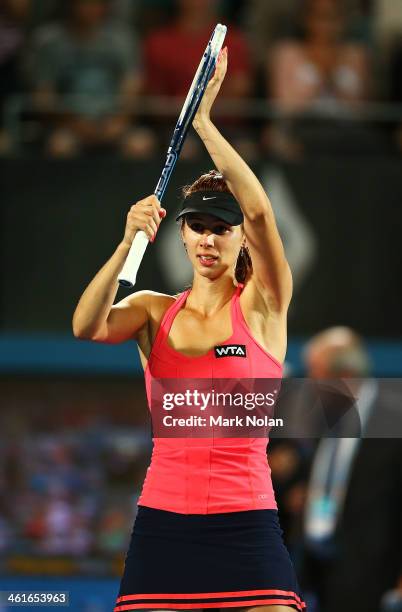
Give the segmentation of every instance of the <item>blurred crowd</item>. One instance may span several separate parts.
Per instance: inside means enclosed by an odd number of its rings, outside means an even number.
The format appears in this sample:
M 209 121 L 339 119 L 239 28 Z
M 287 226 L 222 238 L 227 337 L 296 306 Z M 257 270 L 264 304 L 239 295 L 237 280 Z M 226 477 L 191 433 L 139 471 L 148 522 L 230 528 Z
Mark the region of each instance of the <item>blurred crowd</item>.
M 222 129 L 248 160 L 265 153 L 292 159 L 322 149 L 399 153 L 402 149 L 402 113 L 389 113 L 390 104 L 402 104 L 402 3 L 394 0 L 204 0 L 3 0 L 0 9 L 0 154 L 14 154 L 18 146 L 53 157 L 70 157 L 80 154 L 117 152 L 128 158 L 147 159 L 167 148 L 171 130 L 213 27 L 219 21 L 228 25 L 229 70 L 216 109 Z M 200 155 L 201 144 L 190 134 L 182 154 L 190 159 Z
M 143 474 L 150 452 L 149 432 L 140 428 L 122 429 L 100 419 L 94 419 L 88 429 L 78 422 L 78 430 L 71 431 L 62 423 L 53 431 L 33 431 L 28 417 L 24 424 L 25 432 L 9 440 L 2 438 L 0 446 L 0 553 L 4 559 L 4 554 L 51 555 L 67 555 L 80 556 L 124 554 L 136 511 L 136 503 L 142 483 Z

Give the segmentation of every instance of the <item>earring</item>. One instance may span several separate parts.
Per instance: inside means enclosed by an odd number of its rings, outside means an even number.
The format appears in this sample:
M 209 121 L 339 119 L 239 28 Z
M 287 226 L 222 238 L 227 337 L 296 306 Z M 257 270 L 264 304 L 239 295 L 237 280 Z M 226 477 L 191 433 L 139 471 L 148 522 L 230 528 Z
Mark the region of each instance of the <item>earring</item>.
M 183 242 L 184 249 L 186 250 L 187 253 L 187 248 L 186 243 Z

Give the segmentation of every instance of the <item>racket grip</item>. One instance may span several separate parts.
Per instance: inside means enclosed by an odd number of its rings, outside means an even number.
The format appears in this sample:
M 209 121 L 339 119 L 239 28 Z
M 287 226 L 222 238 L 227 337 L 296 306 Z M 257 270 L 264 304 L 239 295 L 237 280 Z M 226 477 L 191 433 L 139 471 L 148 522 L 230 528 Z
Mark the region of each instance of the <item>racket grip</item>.
M 136 282 L 137 273 L 149 242 L 148 238 L 145 232 L 141 231 L 138 231 L 135 236 L 123 267 L 118 277 L 118 283 L 122 286 L 133 288 Z

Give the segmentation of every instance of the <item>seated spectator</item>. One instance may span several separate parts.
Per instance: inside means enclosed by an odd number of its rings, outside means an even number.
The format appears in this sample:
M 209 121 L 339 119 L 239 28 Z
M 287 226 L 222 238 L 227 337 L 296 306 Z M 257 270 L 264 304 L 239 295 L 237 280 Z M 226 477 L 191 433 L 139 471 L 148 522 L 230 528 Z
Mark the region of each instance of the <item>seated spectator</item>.
M 267 52 L 278 39 L 286 37 L 293 31 L 295 22 L 298 16 L 303 0 L 271 0 L 268 2 L 265 0 L 249 0 L 249 8 L 245 16 L 245 24 L 249 34 L 250 43 L 257 63 L 262 64 Z
M 136 157 L 148 156 L 152 148 L 152 141 L 144 130 L 132 129 L 130 123 L 133 107 L 140 84 L 140 69 L 135 41 L 125 29 L 108 21 L 110 0 L 72 0 L 66 4 L 66 23 L 43 26 L 37 33 L 34 43 L 34 89 L 36 104 L 47 116 L 50 129 L 46 144 L 47 152 L 53 156 L 71 156 L 81 151 L 119 147 L 124 152 Z
M 370 63 L 368 50 L 364 45 L 346 41 L 345 36 L 347 25 L 346 13 L 341 3 L 336 0 L 306 0 L 300 18 L 300 24 L 303 31 L 303 39 L 285 40 L 277 44 L 270 53 L 267 64 L 267 84 L 271 97 L 281 110 L 294 114 L 307 110 L 324 106 L 328 108 L 338 107 L 355 108 L 369 96 L 370 86 Z M 290 157 L 299 155 L 302 150 L 302 143 L 294 139 L 292 132 L 293 123 L 271 125 L 266 138 L 271 148 Z
M 19 92 L 21 87 L 19 69 L 20 54 L 24 43 L 26 21 L 29 16 L 30 4 L 30 0 L 3 0 L 0 9 L 0 122 L 0 153 L 7 153 L 11 145 L 10 141 L 5 128 L 3 114 L 5 109 L 5 105 L 9 96 Z
M 37 27 L 53 19 L 57 18 L 60 12 L 60 0 L 29 0 L 30 4 L 30 29 Z
M 153 31 L 167 23 L 175 8 L 175 0 L 137 0 L 135 3 L 131 0 L 115 0 L 115 6 L 121 17 L 124 13 L 124 5 L 126 5 L 126 16 L 134 20 L 137 28 L 141 33 L 143 37 L 151 31 Z
M 394 0 L 373 0 L 373 7 L 374 19 L 373 21 L 376 38 L 383 54 L 388 55 L 396 38 L 398 38 L 402 33 L 402 3 Z
M 124 509 L 120 507 L 111 507 L 104 512 L 101 518 L 97 535 L 97 548 L 100 553 L 105 553 L 109 554 L 114 553 L 118 553 L 124 550 L 130 530 L 129 521 L 132 518 L 130 513 L 125 513 Z
M 144 41 L 145 81 L 146 94 L 177 97 L 184 101 L 207 42 L 217 22 L 215 11 L 215 3 L 210 0 L 177 0 L 177 15 L 172 23 L 149 34 Z M 251 95 L 253 86 L 249 50 L 244 35 L 235 27 L 230 25 L 225 42 L 229 51 L 229 64 L 228 68 L 229 78 L 225 79 L 220 97 L 241 100 Z M 196 139 L 192 139 L 190 135 L 187 139 L 183 153 L 190 157 L 196 155 L 200 146 Z M 239 134 L 240 140 L 244 137 L 244 127 L 228 119 L 225 124 Z M 239 141 L 235 146 L 242 146 Z
M 402 106 L 402 34 L 399 40 L 394 45 L 393 51 L 391 55 L 390 68 L 390 97 L 391 101 Z M 397 146 L 400 152 L 402 152 L 402 121 L 401 119 L 396 130 L 396 136 Z

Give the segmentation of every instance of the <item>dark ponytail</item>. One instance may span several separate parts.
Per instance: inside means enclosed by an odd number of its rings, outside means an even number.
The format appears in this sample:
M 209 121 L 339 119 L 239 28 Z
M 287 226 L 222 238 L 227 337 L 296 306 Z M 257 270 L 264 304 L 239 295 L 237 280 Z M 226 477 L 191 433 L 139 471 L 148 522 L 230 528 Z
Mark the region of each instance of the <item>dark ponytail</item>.
M 238 283 L 244 283 L 245 280 L 249 271 L 252 271 L 252 261 L 249 252 L 248 248 L 246 246 L 242 246 L 239 253 L 236 264 L 235 271 L 235 278 Z

